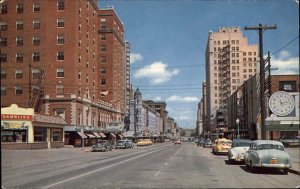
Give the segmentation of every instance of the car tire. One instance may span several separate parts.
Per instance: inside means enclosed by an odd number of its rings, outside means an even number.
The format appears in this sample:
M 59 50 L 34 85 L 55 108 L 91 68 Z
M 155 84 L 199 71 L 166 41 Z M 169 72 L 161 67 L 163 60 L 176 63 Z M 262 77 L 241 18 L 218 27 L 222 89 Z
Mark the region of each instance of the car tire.
M 288 175 L 289 170 L 286 168 L 284 170 L 283 168 L 283 173 L 284 175 Z

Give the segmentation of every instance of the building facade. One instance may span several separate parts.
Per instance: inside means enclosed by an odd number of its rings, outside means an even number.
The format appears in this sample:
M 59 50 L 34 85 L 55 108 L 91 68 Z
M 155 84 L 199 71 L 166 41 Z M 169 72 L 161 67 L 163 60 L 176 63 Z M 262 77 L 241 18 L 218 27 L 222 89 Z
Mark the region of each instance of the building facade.
M 216 117 L 218 108 L 227 108 L 227 98 L 246 80 L 256 73 L 258 50 L 257 45 L 249 45 L 246 37 L 244 37 L 240 27 L 222 27 L 216 32 L 209 32 L 209 33 L 205 55 L 206 61 L 206 96 L 207 94 L 206 103 L 207 109 L 206 114 L 208 117 L 208 126 L 216 130 L 218 121 L 213 122 L 210 120 L 219 120 Z M 227 115 L 223 114 L 224 119 L 219 121 L 224 123 L 226 119 Z M 226 125 L 222 126 L 226 128 Z
M 71 144 L 74 138 L 85 139 L 78 132 L 104 131 L 107 124 L 114 121 L 123 121 L 125 109 L 125 63 L 123 35 L 124 35 L 123 26 L 112 9 L 100 11 L 96 0 L 48 0 L 32 1 L 4 0 L 1 5 L 1 43 L 1 107 L 7 107 L 14 103 L 23 108 L 33 108 L 35 112 L 46 115 L 62 117 L 66 122 L 66 133 L 65 140 L 66 144 Z M 105 27 L 101 25 L 103 20 L 107 20 Z M 87 138 L 99 138 L 99 135 L 91 136 Z M 75 136 L 69 136 L 74 132 Z

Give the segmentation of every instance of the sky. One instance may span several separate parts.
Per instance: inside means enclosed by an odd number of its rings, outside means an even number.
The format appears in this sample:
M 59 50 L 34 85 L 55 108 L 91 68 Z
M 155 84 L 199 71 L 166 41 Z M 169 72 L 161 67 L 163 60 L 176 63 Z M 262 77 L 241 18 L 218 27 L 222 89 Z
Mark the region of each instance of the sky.
M 240 26 L 244 36 L 248 38 L 249 44 L 259 44 L 258 31 L 250 30 L 244 30 L 245 26 L 257 26 L 261 24 L 271 26 L 276 24 L 277 29 L 263 31 L 263 51 L 265 56 L 269 50 L 271 57 L 271 68 L 278 68 L 271 73 L 275 75 L 299 74 L 299 0 L 176 0 L 100 0 L 98 4 L 102 10 L 111 5 L 124 25 L 125 40 L 130 42 L 131 54 L 131 83 L 134 90 L 139 86 L 143 99 L 166 102 L 168 115 L 173 118 L 181 128 L 196 128 L 198 102 L 202 99 L 202 83 L 205 79 L 205 52 L 209 31 L 217 32 L 220 27 Z

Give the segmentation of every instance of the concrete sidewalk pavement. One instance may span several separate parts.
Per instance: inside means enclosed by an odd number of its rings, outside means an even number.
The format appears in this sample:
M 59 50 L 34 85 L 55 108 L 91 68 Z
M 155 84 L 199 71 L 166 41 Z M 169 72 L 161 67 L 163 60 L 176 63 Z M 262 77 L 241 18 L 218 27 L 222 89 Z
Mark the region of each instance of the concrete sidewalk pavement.
M 285 148 L 285 151 L 290 155 L 290 159 L 292 166 L 292 168 L 290 168 L 290 172 L 296 174 L 300 175 L 300 148 L 298 147 L 294 147 L 292 148 Z

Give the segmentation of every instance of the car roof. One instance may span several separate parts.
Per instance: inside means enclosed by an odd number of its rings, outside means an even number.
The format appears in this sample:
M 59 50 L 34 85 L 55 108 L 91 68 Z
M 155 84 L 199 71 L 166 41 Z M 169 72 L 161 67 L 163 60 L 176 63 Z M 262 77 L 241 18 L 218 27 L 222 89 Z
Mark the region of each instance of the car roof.
M 264 144 L 272 144 L 279 145 L 283 145 L 281 142 L 273 140 L 256 140 L 251 142 L 252 143 L 256 143 L 257 145 Z
M 252 140 L 244 139 L 236 139 L 238 140 L 234 140 L 233 143 L 248 142 L 246 143 L 250 142 L 248 143 L 252 142 Z

